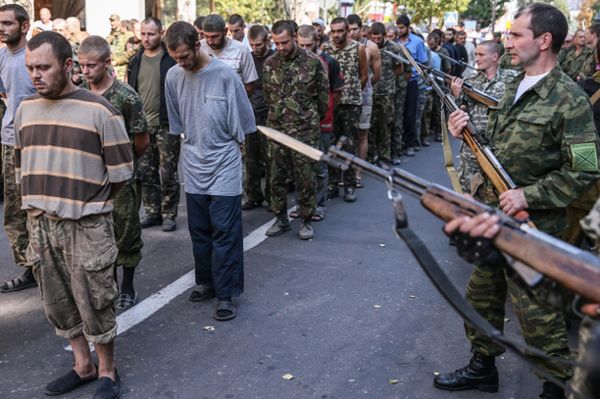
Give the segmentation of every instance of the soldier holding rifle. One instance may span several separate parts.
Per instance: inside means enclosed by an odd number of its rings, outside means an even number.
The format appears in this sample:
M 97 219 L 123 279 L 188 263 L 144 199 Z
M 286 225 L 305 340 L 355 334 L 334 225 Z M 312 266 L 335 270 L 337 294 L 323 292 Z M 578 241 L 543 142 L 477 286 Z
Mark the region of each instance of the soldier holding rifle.
M 557 56 L 568 30 L 568 24 L 563 14 L 553 6 L 537 3 L 518 10 L 506 48 L 510 55 L 512 64 L 521 66 L 523 70 L 514 83 L 507 85 L 507 90 L 497 109 L 490 115 L 487 132 L 496 156 L 519 188 L 506 191 L 489 204 L 498 205 L 509 216 L 526 209 L 540 230 L 559 237 L 565 222 L 565 207 L 582 193 L 598 176 L 598 141 L 592 118 L 592 113 L 584 93 L 557 66 Z M 476 310 L 497 328 L 502 329 L 504 322 L 504 305 L 509 292 L 526 341 L 549 355 L 567 359 L 570 355 L 567 338 L 564 316 L 538 301 L 530 294 L 522 289 L 497 266 L 484 264 L 475 268 L 467 287 L 467 298 Z M 473 356 L 468 365 L 452 373 L 442 374 L 434 378 L 434 385 L 440 389 L 451 390 L 477 389 L 484 391 L 498 391 L 498 375 L 494 359 L 505 350 L 467 325 L 466 330 L 472 346 Z M 572 375 L 569 368 L 552 361 L 540 359 L 536 361 L 539 366 L 557 379 L 566 380 Z M 457 110 L 450 115 L 449 128 L 454 137 L 460 137 L 469 119 L 467 112 Z M 541 398 L 565 398 L 564 389 L 546 380 Z M 486 179 L 484 188 L 491 184 Z

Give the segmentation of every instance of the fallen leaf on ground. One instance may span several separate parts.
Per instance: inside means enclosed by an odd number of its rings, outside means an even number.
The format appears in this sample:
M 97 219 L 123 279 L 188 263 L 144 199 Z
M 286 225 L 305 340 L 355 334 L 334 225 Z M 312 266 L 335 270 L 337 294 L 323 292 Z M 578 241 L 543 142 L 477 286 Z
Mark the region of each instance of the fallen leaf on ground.
M 380 243 L 379 242 L 378 246 L 383 248 L 386 247 L 386 244 Z
M 210 332 L 214 332 L 215 331 L 215 327 L 210 325 L 206 326 L 205 327 L 204 325 L 203 330 Z
M 391 379 L 390 378 L 389 383 L 393 385 L 398 383 L 400 381 L 397 379 Z
M 383 306 L 379 305 L 377 305 L 377 304 L 372 306 L 376 309 L 379 309 Z
M 282 377 L 284 380 L 288 380 L 288 381 L 293 379 L 295 377 L 292 374 L 288 373 L 287 373 L 282 376 Z

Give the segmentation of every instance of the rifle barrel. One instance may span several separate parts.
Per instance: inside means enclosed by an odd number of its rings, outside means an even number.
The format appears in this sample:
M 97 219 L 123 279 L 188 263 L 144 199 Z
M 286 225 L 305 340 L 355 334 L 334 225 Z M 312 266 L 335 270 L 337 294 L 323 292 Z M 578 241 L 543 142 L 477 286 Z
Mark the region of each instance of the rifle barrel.
M 456 60 L 450 57 L 440 53 L 437 53 L 438 55 L 452 63 L 469 68 L 478 72 L 479 73 L 480 71 L 476 68 L 468 64 L 458 60 Z

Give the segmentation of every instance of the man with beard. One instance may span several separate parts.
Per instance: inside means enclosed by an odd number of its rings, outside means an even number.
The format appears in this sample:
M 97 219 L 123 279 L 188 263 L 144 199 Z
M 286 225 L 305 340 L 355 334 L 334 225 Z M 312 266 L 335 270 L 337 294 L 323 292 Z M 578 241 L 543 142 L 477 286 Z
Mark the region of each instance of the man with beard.
M 170 54 L 177 64 L 167 72 L 165 87 L 171 135 L 185 134 L 182 158 L 188 216 L 188 227 L 192 243 L 195 266 L 195 279 L 197 286 L 188 297 L 192 302 L 205 301 L 216 296 L 218 300 L 213 316 L 218 322 L 234 319 L 238 313 L 232 299 L 242 294 L 244 287 L 242 216 L 241 211 L 242 173 L 241 146 L 246 134 L 255 134 L 256 128 L 252 108 L 238 75 L 224 62 L 205 53 L 198 44 L 198 34 L 194 27 L 187 22 L 179 21 L 172 24 L 167 31 L 166 44 Z M 202 106 L 197 106 L 200 99 Z
M 583 30 L 578 29 L 573 36 L 572 42 L 575 44 L 560 51 L 558 61 L 561 67 L 566 74 L 576 81 L 584 77 L 583 70 L 591 57 L 593 57 L 594 49 L 585 46 L 585 34 Z
M 212 14 L 205 17 L 203 24 L 203 30 L 205 38 L 200 42 L 203 50 L 209 55 L 219 59 L 231 66 L 240 78 L 246 89 L 247 95 L 251 95 L 254 88 L 254 81 L 258 80 L 258 75 L 256 71 L 249 47 L 236 40 L 227 37 L 228 30 L 222 17 Z
M 331 40 L 322 45 L 322 51 L 329 54 L 337 60 L 344 76 L 345 84 L 339 103 L 334 112 L 334 138 L 337 142 L 342 135 L 348 139 L 342 147 L 346 151 L 358 156 L 356 144 L 362 100 L 362 90 L 366 87 L 368 79 L 368 63 L 365 46 L 360 43 L 349 38 L 348 33 L 349 24 L 347 19 L 339 17 L 332 20 L 330 24 L 330 32 Z M 343 181 L 344 185 L 344 202 L 356 202 L 356 173 L 352 170 L 344 173 Z M 330 168 L 329 198 L 339 197 L 339 189 L 338 184 L 341 180 L 341 171 Z
M 28 243 L 28 234 L 26 225 L 27 215 L 21 208 L 20 190 L 16 180 L 14 116 L 22 100 L 36 92 L 29 78 L 25 64 L 25 56 L 27 40 L 26 35 L 29 29 L 29 15 L 23 7 L 13 4 L 0 6 L 0 41 L 7 46 L 0 48 L 0 79 L 4 88 L 3 92 L 8 98 L 6 111 L 2 120 L 1 138 L 2 146 L 2 157 L 4 192 L 4 226 L 15 262 L 23 270 L 23 274 L 6 282 L 0 286 L 0 292 L 5 293 L 17 291 L 37 286 L 26 258 L 25 253 Z
M 373 86 L 373 110 L 372 123 L 373 127 L 372 132 L 373 139 L 371 149 L 374 158 L 387 162 L 391 162 L 390 134 L 394 126 L 394 98 L 396 91 L 396 77 L 402 73 L 403 69 L 402 62 L 392 57 L 386 52 L 390 52 L 394 54 L 401 55 L 402 51 L 399 45 L 386 39 L 386 31 L 385 27 L 382 23 L 376 22 L 370 27 L 370 39 L 378 48 L 381 53 L 381 79 Z
M 55 32 L 41 32 L 27 44 L 26 64 L 37 94 L 22 101 L 15 117 L 15 149 L 23 210 L 27 210 L 27 225 L 30 236 L 27 257 L 40 288 L 45 314 L 58 335 L 68 340 L 73 352 L 74 366 L 69 372 L 46 385 L 46 394 L 50 396 L 63 395 L 86 383 L 99 380 L 94 398 L 110 399 L 120 397 L 121 382 L 115 366 L 114 344 L 118 331 L 113 303 L 118 293 L 114 276 L 114 265 L 117 255 L 111 212 L 113 208 L 112 200 L 122 186 L 133 174 L 131 146 L 121 115 L 105 99 L 75 85 L 70 80 L 72 50 L 67 40 Z M 94 344 L 98 365 L 92 359 L 89 343 Z
M 128 71 L 128 82 L 141 97 L 144 105 L 144 110 L 148 123 L 148 131 L 150 139 L 149 146 L 137 165 L 138 176 L 142 182 L 142 201 L 144 206 L 145 214 L 140 223 L 143 229 L 158 225 L 166 232 L 174 231 L 177 227 L 176 220 L 180 198 L 180 187 L 178 173 L 178 166 L 180 150 L 180 137 L 169 134 L 169 125 L 164 88 L 164 81 L 168 70 L 175 64 L 162 41 L 163 33 L 162 22 L 154 17 L 148 17 L 141 24 L 142 49 L 130 61 Z
M 270 159 L 268 155 L 268 143 L 264 135 L 258 133 L 246 136 L 245 148 L 246 179 L 244 183 L 244 188 L 248 199 L 242 205 L 242 210 L 249 210 L 261 206 L 264 200 L 270 203 Z M 265 125 L 269 107 L 266 103 L 262 84 L 263 66 L 266 59 L 276 52 L 270 48 L 269 33 L 263 25 L 254 25 L 249 29 L 248 36 L 249 45 L 252 49 L 252 55 L 258 78 L 254 83 L 254 90 L 250 98 L 257 125 Z M 266 183 L 263 195 L 261 184 L 261 178 L 264 171 Z
M 369 71 L 367 83 L 362 92 L 362 96 L 361 113 L 359 121 L 357 136 L 357 146 L 358 156 L 362 159 L 366 159 L 369 145 L 369 130 L 371 126 L 371 118 L 373 106 L 373 86 L 381 79 L 381 56 L 377 45 L 368 39 L 363 39 L 361 34 L 362 22 L 361 18 L 357 14 L 352 14 L 347 17 L 349 24 L 349 33 L 351 39 L 359 42 L 365 46 Z M 356 173 L 356 188 L 363 188 L 361 175 L 358 170 Z

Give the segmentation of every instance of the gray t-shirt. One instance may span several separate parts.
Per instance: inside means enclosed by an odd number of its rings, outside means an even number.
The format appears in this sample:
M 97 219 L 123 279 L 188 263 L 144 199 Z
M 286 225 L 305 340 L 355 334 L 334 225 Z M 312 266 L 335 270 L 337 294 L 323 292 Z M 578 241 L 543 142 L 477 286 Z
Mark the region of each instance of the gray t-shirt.
M 171 134 L 185 133 L 182 149 L 183 169 L 186 193 L 228 196 L 240 195 L 242 191 L 242 171 L 240 145 L 244 140 L 244 135 L 256 132 L 256 126 L 252 108 L 240 79 L 232 68 L 220 60 L 212 58 L 208 65 L 196 72 L 189 72 L 176 65 L 167 72 L 165 84 L 165 94 Z
M 14 117 L 19 106 L 23 99 L 35 93 L 35 89 L 32 83 L 25 65 L 25 46 L 14 53 L 10 52 L 7 47 L 0 48 L 0 79 L 3 85 L 2 92 L 7 93 L 8 98 L 7 109 L 2 120 L 1 137 L 1 144 L 15 146 L 14 127 Z

